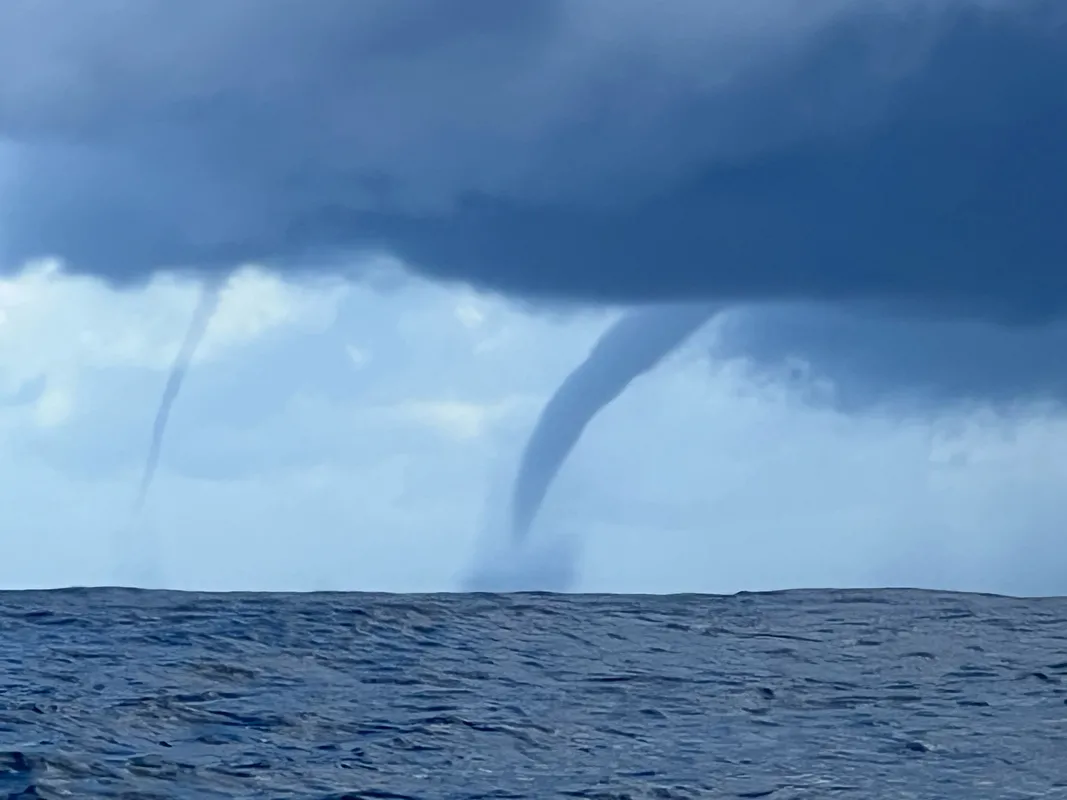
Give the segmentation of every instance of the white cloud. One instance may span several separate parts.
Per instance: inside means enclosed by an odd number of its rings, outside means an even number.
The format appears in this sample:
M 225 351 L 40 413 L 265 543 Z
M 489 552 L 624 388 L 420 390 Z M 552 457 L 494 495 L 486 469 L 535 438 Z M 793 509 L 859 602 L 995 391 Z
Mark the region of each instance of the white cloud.
M 368 351 L 355 345 L 350 344 L 346 346 L 346 350 L 353 367 L 357 369 L 361 368 L 367 364 L 372 357 Z
M 494 414 L 494 408 L 474 403 L 453 401 L 414 401 L 401 404 L 397 410 L 401 416 L 412 419 L 457 440 L 463 441 L 477 438 L 484 434 Z
M 9 374 L 35 374 L 61 365 L 81 370 L 114 366 L 130 366 L 163 369 L 169 368 L 200 290 L 196 284 L 159 276 L 137 291 L 114 291 L 96 279 L 63 275 L 57 262 L 41 262 L 12 277 L 0 280 L 0 364 Z M 302 286 L 283 282 L 275 276 L 250 267 L 235 274 L 223 290 L 219 310 L 214 317 L 200 357 L 219 354 L 252 341 L 272 329 L 293 326 L 322 330 L 328 327 L 345 289 L 337 284 Z
M 104 369 L 131 368 L 164 371 L 171 366 L 200 291 L 198 285 L 160 277 L 137 291 L 116 292 L 95 279 L 65 275 L 54 260 L 33 264 L 16 276 L 0 280 L 0 393 L 15 396 L 33 382 L 44 380 L 43 388 L 22 417 L 44 427 L 57 427 L 69 421 L 77 411 L 83 375 Z M 301 286 L 286 283 L 274 276 L 251 268 L 236 273 L 223 290 L 220 304 L 196 361 L 217 360 L 277 329 L 325 330 L 331 323 L 345 288 L 335 284 Z
M 485 322 L 486 318 L 485 314 L 481 308 L 473 301 L 466 299 L 457 304 L 455 311 L 455 315 L 459 322 L 465 327 L 469 329 L 474 329 L 479 327 Z
M 202 357 L 208 357 L 213 351 L 226 349 L 250 342 L 275 328 L 295 327 L 320 333 L 329 328 L 336 314 L 336 309 L 346 290 L 342 284 L 333 281 L 302 285 L 285 282 L 275 275 L 254 269 L 248 269 L 234 274 L 221 293 L 219 307 L 213 318 L 202 348 Z
M 32 415 L 35 422 L 42 427 L 57 427 L 62 425 L 70 419 L 74 411 L 75 399 L 75 390 L 73 386 L 65 384 L 61 381 L 54 381 L 46 387 L 32 407 Z

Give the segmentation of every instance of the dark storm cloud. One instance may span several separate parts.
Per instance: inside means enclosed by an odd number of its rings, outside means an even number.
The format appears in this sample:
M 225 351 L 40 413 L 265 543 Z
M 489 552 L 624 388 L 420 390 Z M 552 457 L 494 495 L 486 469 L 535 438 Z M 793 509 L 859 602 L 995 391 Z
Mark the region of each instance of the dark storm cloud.
M 1067 225 L 1067 7 L 1059 0 L 683 0 L 668 4 L 644 0 L 314 0 L 185 0 L 38 0 L 0 4 L 0 131 L 8 143 L 0 178 L 1 243 L 8 269 L 29 256 L 60 255 L 73 268 L 125 282 L 166 267 L 230 268 L 240 260 L 264 260 L 282 269 L 319 268 L 357 250 L 389 250 L 425 274 L 487 287 L 513 296 L 627 302 L 706 298 L 718 301 L 874 298 L 947 316 L 1030 322 L 1067 312 Z
M 722 315 L 712 353 L 714 360 L 735 359 L 744 363 L 756 373 L 781 378 L 800 368 L 800 381 L 827 380 L 831 389 L 819 398 L 845 412 L 883 411 L 922 414 L 978 404 L 1008 411 L 1022 403 L 1064 404 L 1067 400 L 1067 323 L 1005 329 L 986 322 L 889 317 L 873 309 L 839 308 L 811 304 L 775 307 L 735 309 Z

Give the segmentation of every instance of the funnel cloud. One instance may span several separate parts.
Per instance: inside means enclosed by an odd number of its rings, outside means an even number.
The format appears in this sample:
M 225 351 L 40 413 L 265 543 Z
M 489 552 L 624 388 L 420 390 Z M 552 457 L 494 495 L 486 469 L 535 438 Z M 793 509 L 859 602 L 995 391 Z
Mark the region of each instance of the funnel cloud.
M 133 506 L 133 512 L 136 517 L 143 509 L 157 469 L 167 425 L 172 408 L 178 396 L 192 360 L 198 349 L 217 309 L 223 283 L 214 280 L 204 284 L 190 323 L 168 376 L 154 420 L 149 448 Z
M 513 536 L 518 540 L 526 539 L 555 476 L 589 424 L 599 412 L 617 398 L 631 382 L 652 369 L 708 321 L 716 310 L 715 306 L 699 305 L 655 306 L 627 312 L 603 334 L 587 357 L 564 381 L 550 399 L 541 414 L 523 452 L 512 495 L 511 522 Z

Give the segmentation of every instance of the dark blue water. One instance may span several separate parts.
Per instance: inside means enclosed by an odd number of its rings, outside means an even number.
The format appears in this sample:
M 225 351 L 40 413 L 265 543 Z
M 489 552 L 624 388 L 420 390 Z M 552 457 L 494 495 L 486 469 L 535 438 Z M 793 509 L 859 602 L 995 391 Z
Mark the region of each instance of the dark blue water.
M 385 596 L 350 594 L 288 595 L 206 595 L 118 590 L 75 590 L 0 594 L 0 797 L 151 798 L 746 798 L 1067 798 L 1067 600 L 1031 600 L 907 591 L 795 592 L 724 597 L 653 597 L 518 595 Z

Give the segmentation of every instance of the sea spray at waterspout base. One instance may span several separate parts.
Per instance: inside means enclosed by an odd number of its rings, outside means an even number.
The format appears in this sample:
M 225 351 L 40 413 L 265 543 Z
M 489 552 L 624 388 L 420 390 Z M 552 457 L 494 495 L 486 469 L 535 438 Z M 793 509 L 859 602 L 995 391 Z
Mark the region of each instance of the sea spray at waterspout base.
M 536 535 L 519 542 L 511 535 L 509 527 L 510 510 L 509 501 L 516 467 L 511 458 L 501 455 L 499 468 L 492 470 L 488 495 L 473 543 L 470 563 L 457 580 L 459 591 L 500 593 L 525 592 L 567 593 L 581 590 L 581 557 L 585 544 L 585 531 L 568 519 L 554 518 L 550 509 Z

